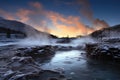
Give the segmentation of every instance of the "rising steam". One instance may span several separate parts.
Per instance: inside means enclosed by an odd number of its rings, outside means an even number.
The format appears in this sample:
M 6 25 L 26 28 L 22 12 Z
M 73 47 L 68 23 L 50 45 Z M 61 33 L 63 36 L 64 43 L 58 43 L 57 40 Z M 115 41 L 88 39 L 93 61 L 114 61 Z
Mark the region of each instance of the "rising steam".
M 33 28 L 28 28 L 30 29 L 26 28 L 29 26 L 25 27 L 25 29 L 27 37 L 19 42 L 20 44 L 18 45 L 22 45 L 26 46 L 24 45 L 28 46 L 32 46 L 33 44 L 33 46 L 38 45 L 36 46 L 40 45 L 38 46 L 42 45 L 46 45 L 50 44 L 50 39 L 49 34 L 48 34 L 44 32 L 40 32 Z
M 91 22 L 94 29 L 96 30 L 104 28 L 109 27 L 109 25 L 106 21 L 94 18 L 94 12 L 93 14 L 90 4 L 91 3 L 87 0 L 77 0 L 77 4 L 80 5 L 80 10 L 81 14 L 82 14 Z

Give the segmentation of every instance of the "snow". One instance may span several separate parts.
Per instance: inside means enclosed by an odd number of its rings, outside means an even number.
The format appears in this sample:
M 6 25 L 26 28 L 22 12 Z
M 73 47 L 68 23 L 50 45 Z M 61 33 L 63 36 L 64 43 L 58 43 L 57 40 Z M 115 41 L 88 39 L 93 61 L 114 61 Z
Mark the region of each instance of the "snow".
M 32 59 L 32 57 L 22 57 L 14 56 L 16 57 L 12 57 L 12 61 L 20 60 L 18 61 L 20 62 L 24 60 Z
M 4 75 L 5 76 L 7 76 L 14 73 L 12 70 L 7 71 Z

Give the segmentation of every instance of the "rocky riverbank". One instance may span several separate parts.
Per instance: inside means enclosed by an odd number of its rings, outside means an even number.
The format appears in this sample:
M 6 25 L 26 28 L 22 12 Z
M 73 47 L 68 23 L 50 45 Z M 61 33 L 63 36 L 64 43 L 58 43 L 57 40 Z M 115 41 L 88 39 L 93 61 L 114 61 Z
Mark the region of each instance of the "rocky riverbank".
M 110 44 L 106 43 L 95 43 L 93 44 L 86 44 L 86 48 L 87 56 L 93 59 L 104 60 L 120 60 L 120 48 L 119 43 L 115 44 L 111 43 L 113 44 L 108 43 Z
M 50 60 L 54 55 L 56 51 L 56 50 L 61 49 L 55 46 L 51 46 L 47 45 L 45 46 L 38 46 L 23 48 L 17 48 L 14 46 L 10 46 L 4 47 L 1 49 L 0 58 L 0 80 L 71 80 L 66 78 L 65 79 L 64 73 L 62 71 L 52 70 L 43 70 L 41 67 L 41 63 L 45 61 Z M 9 51 L 7 50 L 5 49 L 9 49 Z

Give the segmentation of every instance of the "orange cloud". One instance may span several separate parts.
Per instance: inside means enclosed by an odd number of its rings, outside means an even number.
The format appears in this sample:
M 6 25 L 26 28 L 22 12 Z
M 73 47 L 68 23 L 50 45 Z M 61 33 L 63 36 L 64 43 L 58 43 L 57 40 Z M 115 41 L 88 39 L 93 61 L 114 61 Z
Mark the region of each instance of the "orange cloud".
M 34 13 L 33 11 L 25 9 L 19 9 L 17 13 L 16 14 L 16 15 L 19 19 L 20 21 L 25 22 L 29 21 L 30 17 L 29 16 Z
M 42 8 L 42 4 L 39 2 L 31 2 L 30 5 L 34 7 L 39 9 Z
M 6 18 L 10 20 L 14 20 L 15 19 L 14 15 L 5 11 L 1 9 L 0 10 L 0 15 L 5 17 Z
M 47 12 L 47 17 L 51 20 L 55 28 L 50 30 L 50 33 L 53 34 L 54 34 L 60 37 L 65 37 L 69 35 L 70 37 L 74 37 L 78 35 L 85 35 L 90 33 L 94 30 L 86 26 L 81 22 L 80 23 L 80 18 L 77 16 L 71 16 L 65 17 L 65 16 L 58 13 L 53 12 L 49 12 L 48 14 Z
M 11 15 L 10 13 L 0 10 L 0 15 L 1 13 L 5 16 L 6 16 L 7 19 L 16 19 L 17 17 L 17 20 L 21 21 L 30 25 L 31 25 L 37 29 L 41 31 L 47 32 L 58 36 L 61 37 L 65 37 L 69 35 L 70 37 L 74 37 L 80 35 L 86 35 L 94 31 L 94 29 L 92 28 L 90 28 L 85 25 L 84 26 L 84 22 L 83 24 L 81 20 L 80 22 L 80 17 L 78 16 L 65 16 L 56 12 L 50 11 L 45 10 L 42 5 L 41 3 L 37 2 L 33 3 L 30 3 L 31 7 L 33 7 L 36 9 L 18 9 L 18 11 L 14 14 Z M 44 16 L 47 20 L 40 18 L 41 15 L 43 17 Z M 51 26 L 50 24 L 48 26 L 48 23 L 50 23 L 50 21 L 52 22 Z
M 100 29 L 109 27 L 109 24 L 103 20 L 97 19 L 95 20 L 94 21 L 93 26 L 96 30 L 100 30 Z

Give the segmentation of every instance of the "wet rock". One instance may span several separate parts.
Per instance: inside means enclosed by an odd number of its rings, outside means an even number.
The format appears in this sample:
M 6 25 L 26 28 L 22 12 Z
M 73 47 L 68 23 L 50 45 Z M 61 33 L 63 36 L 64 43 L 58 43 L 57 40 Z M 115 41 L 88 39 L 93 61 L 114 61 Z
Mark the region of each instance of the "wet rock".
M 116 60 L 114 59 L 120 59 L 120 48 L 118 47 L 113 47 L 112 45 L 112 47 L 108 45 L 100 44 L 87 44 L 86 47 L 87 56 L 91 58 L 96 59 L 105 60 L 103 59 L 110 60 L 114 60 L 112 59 Z
M 65 73 L 64 68 L 58 68 L 54 70 L 57 71 L 61 74 Z
M 41 63 L 38 63 L 40 59 L 41 60 L 43 57 L 43 60 L 46 60 L 46 58 L 50 57 L 50 56 L 55 54 L 55 52 L 57 49 L 57 47 L 53 46 L 55 47 L 49 46 L 35 46 L 35 47 L 19 48 L 18 47 L 14 49 L 13 50 L 15 51 L 10 52 L 14 54 L 10 57 L 6 57 L 8 58 L 3 59 L 3 57 L 0 58 L 1 61 L 2 59 L 5 63 L 5 65 L 0 66 L 0 80 L 45 80 L 53 78 L 55 78 L 59 80 L 67 80 L 63 74 L 64 74 L 64 72 L 62 68 L 60 71 L 54 70 L 55 71 L 49 70 L 42 70 L 41 67 Z M 3 63 L 3 62 L 0 61 L 0 63 L 4 64 Z
M 64 78 L 66 77 L 62 74 L 58 77 L 63 78 Z
M 38 47 L 39 46 L 35 47 L 34 47 L 22 49 L 18 49 L 16 54 L 14 55 L 19 56 L 21 57 L 22 56 L 31 56 L 33 58 L 46 57 L 52 55 L 56 54 L 55 53 L 55 48 L 51 46 L 44 46 Z
M 69 38 L 61 38 L 61 39 L 56 42 L 59 43 L 70 43 L 71 41 L 71 39 Z
M 13 76 L 16 72 L 14 72 L 11 70 L 7 71 L 3 76 L 3 80 L 7 80 Z
M 15 75 L 8 79 L 9 80 L 42 80 L 40 79 L 45 80 L 63 80 L 63 76 L 62 78 L 58 77 L 61 75 L 57 72 L 56 72 L 49 70 L 43 70 L 39 72 L 29 73 L 23 74 L 19 74 Z M 67 80 L 65 78 L 64 76 L 64 80 Z M 48 74 L 49 74 L 49 75 L 48 76 Z
M 18 62 L 26 64 L 24 63 L 34 63 L 34 59 L 33 61 L 32 57 L 28 56 L 30 57 L 20 57 L 16 56 L 12 58 L 12 62 L 18 61 Z
M 58 78 L 50 78 L 47 80 L 58 80 Z
M 38 73 L 29 73 L 25 74 L 19 74 L 15 75 L 8 79 L 11 80 L 35 80 L 38 79 L 36 80 L 40 79 L 39 76 L 39 74 Z
M 12 58 L 10 63 L 7 65 L 9 69 L 13 70 L 14 71 L 18 71 L 22 73 L 26 73 L 30 72 L 39 71 L 41 70 L 40 66 L 34 61 L 32 57 L 16 57 L 18 56 Z
M 47 80 L 70 80 L 72 79 L 68 79 L 64 77 L 60 78 L 52 77 L 54 78 L 50 78 Z
M 110 38 L 108 39 L 103 39 L 104 42 L 112 43 L 116 43 L 120 42 L 120 38 Z
M 60 50 L 64 51 L 73 49 L 73 47 L 71 46 L 60 46 L 59 45 L 58 50 Z
M 32 57 L 28 56 L 30 57 L 20 57 L 16 56 L 12 58 L 11 59 L 11 63 L 8 64 L 9 67 L 8 68 L 9 70 L 5 72 L 3 76 L 3 80 L 42 80 L 40 79 L 45 80 L 51 79 L 50 80 L 54 78 L 54 77 L 58 80 L 66 80 L 65 76 L 63 75 L 61 75 L 61 73 L 56 71 L 48 70 L 42 70 L 39 65 L 36 65 Z

